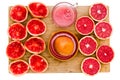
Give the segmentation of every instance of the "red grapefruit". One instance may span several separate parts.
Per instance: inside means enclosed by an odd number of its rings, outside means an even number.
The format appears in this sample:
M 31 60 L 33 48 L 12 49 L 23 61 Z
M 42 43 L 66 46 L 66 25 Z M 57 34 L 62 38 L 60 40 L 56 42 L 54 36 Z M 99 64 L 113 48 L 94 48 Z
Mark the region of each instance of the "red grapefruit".
M 9 36 L 11 39 L 16 40 L 22 40 L 26 38 L 27 34 L 26 28 L 21 24 L 19 23 L 15 23 L 11 24 L 8 30 Z
M 15 60 L 13 59 L 18 59 L 24 56 L 25 52 L 25 51 L 24 47 L 22 43 L 18 41 L 13 41 L 9 43 L 6 50 L 6 53 L 9 58 Z
M 96 50 L 97 46 L 97 42 L 93 37 L 89 36 L 84 36 L 86 37 L 81 38 L 79 42 L 79 51 L 84 55 L 89 56 L 93 54 L 94 54 L 94 53 Z
M 26 27 L 29 33 L 30 34 L 34 36 L 38 36 L 44 34 L 46 30 L 46 26 L 44 22 L 42 20 L 35 18 L 31 19 L 27 22 L 27 23 Z
M 90 18 L 87 16 L 82 16 L 84 17 L 80 17 L 76 22 L 75 29 L 76 27 L 77 32 L 83 35 L 87 35 L 93 32 L 94 26 L 94 21 Z
M 28 72 L 29 68 L 28 63 L 25 61 L 21 60 L 17 60 L 12 62 L 11 62 L 9 66 L 9 68 L 10 72 L 14 75 L 21 75 L 27 72 Z
M 26 41 L 24 45 L 25 45 L 26 50 L 30 52 L 31 53 L 35 53 L 36 54 L 41 53 L 45 50 L 46 46 L 45 48 L 45 42 L 42 38 L 38 37 L 32 37 L 27 40 Z
M 107 8 L 104 4 L 100 3 L 95 3 L 97 4 L 94 4 L 90 7 L 89 12 L 90 16 L 96 21 L 104 20 L 106 17 L 108 13 L 108 9 Z
M 104 45 L 100 46 L 96 52 L 96 56 L 98 59 L 98 61 L 99 59 L 101 63 L 102 62 L 104 64 L 110 63 L 112 60 L 114 56 L 114 53 L 111 47 L 107 45 Z
M 28 11 L 26 7 L 21 5 L 17 5 L 13 6 L 10 10 L 10 17 L 13 21 L 18 22 L 22 22 L 26 20 L 28 15 Z
M 46 59 L 39 55 L 32 55 L 29 59 L 29 64 L 32 71 L 37 72 L 45 72 L 46 71 L 48 67 L 48 63 Z
M 101 67 L 101 65 L 97 59 L 92 57 L 87 57 L 89 58 L 85 58 L 82 62 L 81 67 L 82 72 L 87 74 L 91 76 L 96 74 L 100 71 Z
M 95 28 L 94 31 L 95 35 L 100 39 L 107 39 L 111 36 L 112 30 L 112 26 L 107 22 L 100 22 L 98 23 L 97 23 Z
M 38 2 L 33 2 L 28 5 L 28 9 L 33 17 L 40 18 L 45 18 L 48 14 L 48 10 L 47 6 L 42 3 Z

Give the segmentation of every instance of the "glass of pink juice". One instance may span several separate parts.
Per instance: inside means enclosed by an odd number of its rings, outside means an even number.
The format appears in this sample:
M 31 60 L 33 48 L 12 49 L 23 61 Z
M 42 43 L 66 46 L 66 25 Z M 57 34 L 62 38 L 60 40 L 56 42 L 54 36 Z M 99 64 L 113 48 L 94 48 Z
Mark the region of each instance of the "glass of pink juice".
M 71 4 L 66 2 L 60 2 L 62 3 L 57 3 L 59 4 L 55 5 L 52 11 L 52 16 L 53 20 L 58 26 L 63 27 L 68 27 L 72 25 L 75 21 L 77 16 L 77 11 L 75 7 L 73 7 L 75 6 Z

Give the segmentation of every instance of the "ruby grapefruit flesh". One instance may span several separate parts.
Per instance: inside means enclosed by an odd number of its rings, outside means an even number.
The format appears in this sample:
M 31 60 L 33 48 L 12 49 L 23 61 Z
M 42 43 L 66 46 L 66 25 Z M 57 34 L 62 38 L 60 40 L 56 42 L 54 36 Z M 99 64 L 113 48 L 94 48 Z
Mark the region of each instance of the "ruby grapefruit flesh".
M 24 56 L 25 52 L 25 50 L 22 43 L 18 41 L 12 41 L 14 42 L 10 42 L 7 47 L 6 52 L 6 53 L 9 58 L 15 60 L 13 59 L 18 59 Z
M 32 55 L 29 59 L 29 63 L 30 67 L 33 72 L 45 72 L 46 71 L 48 67 L 48 63 L 46 59 L 39 55 Z
M 96 57 L 97 55 L 98 60 L 101 60 L 99 61 L 105 64 L 110 63 L 114 57 L 114 52 L 110 46 L 106 45 L 101 45 L 103 46 L 100 46 L 96 52 Z
M 95 35 L 100 39 L 107 39 L 111 36 L 112 30 L 112 26 L 107 22 L 100 22 L 98 23 L 97 23 L 95 28 L 94 31 Z
M 45 42 L 42 38 L 38 37 L 32 37 L 27 40 L 26 41 L 24 45 L 25 45 L 25 47 L 27 50 L 28 51 L 31 53 L 33 53 L 37 54 L 42 53 L 45 49 Z
M 85 58 L 82 62 L 81 67 L 82 72 L 87 74 L 91 76 L 95 75 L 96 74 L 100 71 L 101 67 L 101 65 L 97 59 L 92 57 L 87 57 L 89 58 Z
M 48 14 L 48 10 L 47 6 L 42 3 L 38 2 L 33 2 L 28 5 L 28 9 L 33 17 L 40 18 L 45 18 Z
M 84 17 L 80 17 L 76 22 L 76 26 L 75 26 L 78 33 L 80 33 L 82 35 L 87 35 L 93 32 L 94 26 L 94 21 L 90 18 L 87 16 L 82 16 Z
M 15 23 L 11 24 L 8 30 L 9 36 L 11 39 L 16 40 L 22 40 L 26 38 L 27 34 L 27 32 L 25 26 L 21 25 L 23 24 L 18 23 Z
M 106 17 L 108 13 L 108 9 L 107 8 L 104 4 L 100 3 L 96 3 L 98 4 L 93 4 L 90 8 L 89 13 L 92 18 L 96 21 L 104 20 Z
M 18 22 L 23 22 L 27 19 L 28 13 L 28 11 L 26 7 L 21 5 L 16 5 L 12 7 L 11 6 L 10 13 L 10 17 L 13 21 Z
M 12 62 L 11 62 L 9 66 L 10 72 L 14 75 L 21 75 L 26 73 L 27 71 L 28 73 L 29 68 L 28 63 L 25 61 L 21 60 L 17 60 Z
M 26 27 L 29 33 L 30 34 L 34 36 L 42 35 L 46 30 L 46 26 L 44 22 L 39 19 L 30 19 L 28 22 Z
M 86 56 L 90 56 L 90 55 L 94 54 L 94 53 L 96 50 L 97 46 L 97 42 L 93 37 L 89 36 L 84 36 L 86 37 L 81 38 L 79 42 L 79 50 L 82 54 Z
M 57 4 L 56 4 L 53 9 L 52 12 L 52 16 L 53 20 L 58 26 L 63 27 L 68 27 L 72 25 L 74 23 L 77 16 L 77 12 L 73 5 L 69 3 L 65 2 L 61 2 Z
M 49 44 L 49 50 L 52 56 L 57 59 L 61 61 L 69 60 L 69 59 L 73 58 L 76 54 L 78 50 L 78 41 L 75 35 L 67 31 L 58 31 L 60 32 L 56 32 L 55 35 L 54 33 L 50 39 Z

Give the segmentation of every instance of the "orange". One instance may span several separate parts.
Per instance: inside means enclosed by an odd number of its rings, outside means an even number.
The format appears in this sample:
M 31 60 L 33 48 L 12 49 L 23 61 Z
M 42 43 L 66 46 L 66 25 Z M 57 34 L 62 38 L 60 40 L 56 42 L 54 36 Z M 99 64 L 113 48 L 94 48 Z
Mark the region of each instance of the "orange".
M 68 37 L 64 36 L 62 36 L 57 38 L 56 39 L 54 45 L 56 51 L 60 54 L 64 56 L 67 56 L 72 54 L 74 48 L 74 44 L 72 40 Z

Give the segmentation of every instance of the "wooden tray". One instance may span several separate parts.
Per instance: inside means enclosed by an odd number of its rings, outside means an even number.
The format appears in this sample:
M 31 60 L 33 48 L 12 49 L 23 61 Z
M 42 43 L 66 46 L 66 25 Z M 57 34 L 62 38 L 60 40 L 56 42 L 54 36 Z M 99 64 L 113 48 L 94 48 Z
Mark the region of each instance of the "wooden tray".
M 56 31 L 62 30 L 66 30 L 71 32 L 75 34 L 78 38 L 79 41 L 81 37 L 84 37 L 82 36 L 78 33 L 77 33 L 75 29 L 74 24 L 70 27 L 66 28 L 62 29 L 64 28 L 58 28 L 60 27 L 56 26 L 52 20 L 51 16 L 51 12 L 53 7 L 52 6 L 48 6 L 49 10 L 49 13 L 48 17 L 47 17 L 43 19 L 42 20 L 46 23 L 47 27 L 47 29 L 46 33 L 41 36 L 39 37 L 41 37 L 45 40 L 46 44 L 46 50 L 42 53 L 40 55 L 44 56 L 47 60 L 49 64 L 48 68 L 46 72 L 47 73 L 80 73 L 81 71 L 80 67 L 81 65 L 82 60 L 85 58 L 87 58 L 78 51 L 78 53 L 73 59 L 66 61 L 62 62 L 64 61 L 59 61 L 53 58 L 50 54 L 48 50 L 48 40 L 49 40 L 52 33 Z M 77 9 L 77 18 L 81 17 L 82 16 L 89 16 L 88 12 L 89 10 L 89 6 L 78 6 Z M 109 39 L 107 40 L 103 40 L 105 41 L 97 39 L 94 34 L 95 33 L 89 34 L 92 36 L 95 38 L 96 38 L 97 42 L 98 42 L 98 46 L 104 44 L 109 45 Z M 110 64 L 102 64 L 101 71 L 102 72 L 109 72 L 110 70 Z M 28 62 L 28 59 L 32 54 L 26 51 L 26 53 L 24 57 L 22 58 L 20 58 Z M 32 18 L 30 14 L 29 13 L 28 19 L 24 22 L 21 24 L 26 25 L 27 21 Z M 24 45 L 25 40 L 29 38 L 30 37 L 32 36 L 28 34 L 28 37 L 24 40 L 22 41 Z M 9 25 L 13 23 L 14 23 L 9 17 Z M 106 19 L 104 20 L 108 22 L 109 22 L 109 14 Z M 29 73 L 32 73 L 31 69 L 30 71 L 29 69 Z M 9 60 L 9 64 L 11 61 L 13 60 Z M 95 55 L 91 55 L 94 56 L 95 58 Z M 8 40 L 11 41 L 11 39 Z M 10 8 L 9 9 L 10 11 Z

